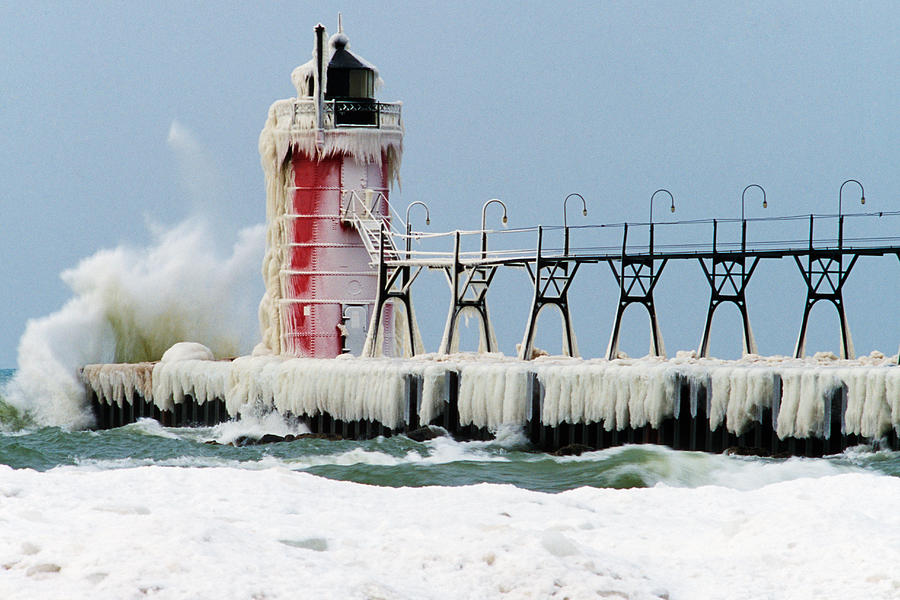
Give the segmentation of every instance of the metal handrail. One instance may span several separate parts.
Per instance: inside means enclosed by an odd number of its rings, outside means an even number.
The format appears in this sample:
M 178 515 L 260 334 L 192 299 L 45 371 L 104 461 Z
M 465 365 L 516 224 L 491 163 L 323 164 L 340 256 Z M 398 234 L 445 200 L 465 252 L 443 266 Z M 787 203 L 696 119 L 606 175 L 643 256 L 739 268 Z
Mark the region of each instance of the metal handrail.
M 390 210 L 390 203 L 384 193 L 371 190 L 372 194 L 370 205 L 369 207 L 360 195 L 359 190 L 345 190 L 341 192 L 341 204 L 340 213 L 341 219 L 349 220 L 349 215 L 357 215 L 358 213 L 351 211 L 354 203 L 358 204 L 363 210 L 365 216 L 372 220 L 386 220 L 384 215 L 372 213 L 377 202 L 384 200 L 388 205 Z M 344 197 L 349 198 L 345 204 Z
M 402 103 L 368 102 L 337 100 L 326 100 L 323 104 L 323 125 L 324 129 L 349 128 L 370 128 L 402 130 L 401 115 Z M 311 129 L 316 129 L 316 103 L 314 99 L 303 99 L 294 99 L 293 126 Z M 375 116 L 375 122 L 366 124 L 340 123 L 337 115 L 353 113 L 364 113 L 371 111 Z
M 361 221 L 378 222 L 380 231 L 385 235 L 379 238 L 379 247 L 381 243 L 380 239 L 385 239 L 386 252 L 388 260 L 394 260 L 399 257 L 393 233 L 389 226 L 389 222 L 385 215 L 373 213 L 376 204 L 383 200 L 390 206 L 385 194 L 371 190 L 365 190 L 372 193 L 366 195 L 371 197 L 364 200 L 357 190 L 348 190 L 341 193 L 340 219 L 352 222 L 358 230 L 367 249 L 370 253 L 370 258 L 374 259 L 375 248 L 368 239 L 367 228 Z
M 383 192 L 372 190 L 366 198 L 363 190 L 342 191 L 341 218 L 345 220 L 362 219 L 383 221 L 387 236 L 386 245 L 396 248 L 400 240 L 426 240 L 456 236 L 494 236 L 535 232 L 538 228 L 458 230 L 442 232 L 406 231 L 406 222 Z M 795 215 L 741 219 L 698 219 L 653 223 L 660 226 L 715 224 L 750 222 L 756 223 L 805 220 L 861 217 L 878 218 L 900 215 L 900 211 L 880 211 L 867 213 Z M 493 249 L 487 252 L 475 250 L 459 252 L 459 259 L 466 263 L 515 262 L 533 259 L 534 248 L 530 246 L 511 249 Z M 558 248 L 544 248 L 548 255 L 591 256 L 604 260 L 620 253 L 621 245 L 583 243 L 567 252 Z M 810 242 L 810 238 L 799 238 L 768 240 L 756 240 L 747 249 L 752 253 L 769 252 L 772 248 L 791 252 L 804 249 Z M 420 249 L 407 252 L 405 262 L 447 266 L 453 259 L 453 252 L 449 250 L 429 251 Z M 715 251 L 714 245 L 706 241 L 686 241 L 656 244 L 656 250 L 681 255 Z M 543 228 L 545 232 L 570 229 L 574 231 L 593 230 L 614 229 L 638 224 L 634 223 L 608 223 L 562 227 L 550 225 Z M 847 238 L 847 242 L 862 250 L 874 245 L 900 241 L 898 237 L 880 236 Z M 830 237 L 814 237 L 810 249 L 827 250 L 840 241 Z M 720 251 L 729 252 L 742 248 L 741 242 L 719 241 L 716 246 Z M 628 244 L 629 254 L 639 255 L 650 250 L 646 244 Z M 386 261 L 391 263 L 404 262 L 398 253 L 390 251 Z M 381 214 L 375 209 L 383 199 L 388 207 L 388 214 Z

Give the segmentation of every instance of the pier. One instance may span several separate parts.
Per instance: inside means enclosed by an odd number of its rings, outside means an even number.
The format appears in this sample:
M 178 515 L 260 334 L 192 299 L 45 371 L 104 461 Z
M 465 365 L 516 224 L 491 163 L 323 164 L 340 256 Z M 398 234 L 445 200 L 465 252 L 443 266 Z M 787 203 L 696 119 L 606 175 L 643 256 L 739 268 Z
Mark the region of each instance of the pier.
M 665 189 L 651 195 L 650 221 L 640 223 L 548 226 L 495 230 L 486 228 L 487 209 L 495 203 L 507 218 L 507 203 L 492 198 L 482 206 L 482 229 L 471 231 L 426 232 L 412 230 L 409 210 L 419 203 L 430 221 L 429 209 L 422 201 L 411 204 L 402 219 L 377 190 L 341 193 L 340 222 L 357 230 L 377 279 L 377 293 L 361 355 L 329 359 L 298 358 L 287 355 L 242 357 L 229 361 L 192 360 L 124 365 L 86 365 L 80 373 L 99 428 L 117 427 L 147 417 L 169 426 L 210 426 L 248 412 L 274 411 L 299 420 L 313 433 L 353 439 L 415 433 L 432 426 L 460 439 L 489 439 L 501 426 L 519 427 L 540 450 L 566 453 L 633 443 L 663 444 L 678 449 L 780 455 L 822 456 L 862 443 L 897 449 L 900 420 L 900 372 L 895 359 L 876 354 L 856 359 L 842 291 L 860 257 L 900 257 L 900 236 L 844 237 L 845 219 L 868 229 L 894 229 L 900 212 L 843 213 L 840 201 L 838 214 L 653 222 L 652 203 L 660 194 L 675 207 L 675 198 Z M 805 298 L 796 299 L 803 312 L 793 357 L 758 357 L 745 291 L 760 262 L 792 260 L 806 286 Z M 697 262 L 709 286 L 705 323 L 698 349 L 667 359 L 657 317 L 654 290 L 668 262 Z M 603 262 L 609 267 L 619 294 L 606 357 L 586 360 L 579 358 L 568 293 L 572 282 Z M 504 268 L 525 271 L 534 293 L 516 358 L 500 355 L 488 312 L 488 298 L 496 273 Z M 413 314 L 414 285 L 424 270 L 442 271 L 450 288 L 448 314 L 440 346 L 425 354 Z M 723 303 L 734 303 L 741 315 L 744 358 L 725 362 L 708 357 L 712 316 Z M 822 301 L 833 304 L 840 319 L 841 357 L 822 353 L 806 358 L 805 338 L 812 306 Z M 651 354 L 642 359 L 626 358 L 618 352 L 621 318 L 630 304 L 644 305 L 650 318 Z M 547 357 L 533 347 L 539 314 L 550 305 L 562 312 L 563 356 Z M 395 302 L 403 309 L 392 313 L 408 337 L 406 358 L 379 357 L 386 345 L 379 336 L 388 306 Z M 459 353 L 455 341 L 459 317 L 474 314 L 481 326 L 480 353 Z M 569 194 L 562 207 L 575 198 L 586 217 L 589 203 L 579 194 Z M 795 233 L 782 239 L 764 235 L 768 228 Z M 658 228 L 666 228 L 666 241 L 659 243 Z M 731 241 L 722 229 L 740 233 Z
M 311 432 L 355 439 L 410 433 L 432 425 L 459 439 L 489 439 L 501 426 L 520 428 L 536 448 L 546 451 L 579 451 L 635 443 L 663 444 L 678 449 L 720 452 L 727 450 L 767 455 L 822 456 L 862 443 L 898 449 L 896 430 L 900 422 L 900 370 L 883 356 L 850 362 L 833 358 L 779 359 L 748 357 L 737 362 L 681 356 L 668 360 L 654 359 L 582 360 L 557 357 L 525 361 L 497 355 L 462 354 L 449 356 L 429 355 L 413 359 L 302 359 L 279 357 L 244 357 L 231 361 L 187 361 L 125 365 L 88 365 L 80 372 L 100 428 L 118 427 L 143 418 L 153 418 L 168 426 L 209 426 L 245 413 L 275 411 L 303 422 Z
M 432 215 L 424 197 L 409 204 L 402 215 L 390 199 L 403 153 L 402 103 L 376 98 L 379 70 L 352 50 L 339 18 L 338 31 L 328 38 L 324 25 L 314 27 L 312 59 L 291 71 L 296 95 L 272 103 L 258 144 L 266 185 L 266 248 L 262 269 L 265 292 L 258 308 L 261 339 L 252 356 L 215 361 L 211 352 L 138 364 L 85 365 L 79 372 L 99 428 L 115 427 L 150 417 L 168 426 L 211 425 L 243 415 L 272 412 L 301 421 L 312 433 L 354 438 L 401 434 L 419 437 L 423 428 L 438 428 L 460 439 L 485 439 L 503 427 L 519 428 L 539 450 L 569 452 L 634 443 L 664 444 L 679 449 L 819 456 L 862 443 L 896 449 L 900 418 L 900 369 L 897 358 L 875 353 L 857 358 L 844 299 L 847 286 L 875 284 L 849 279 L 859 260 L 900 258 L 900 211 L 846 212 L 843 202 L 866 205 L 863 183 L 851 178 L 836 186 L 836 213 L 760 215 L 760 207 L 788 205 L 755 182 L 740 191 L 740 216 L 676 220 L 677 195 L 662 187 L 647 196 L 647 220 L 612 223 L 595 220 L 611 202 L 633 204 L 635 198 L 597 198 L 577 193 L 542 199 L 542 206 L 559 201 L 562 225 L 542 214 L 535 226 L 508 226 L 515 202 L 492 197 L 482 203 L 480 228 L 464 230 L 445 220 L 440 230 L 426 231 L 411 224 L 413 209 L 429 226 Z M 760 357 L 750 318 L 767 307 L 751 307 L 747 291 L 755 274 L 777 260 L 795 266 L 804 291 L 793 298 L 778 294 L 778 304 L 797 305 L 796 344 L 790 357 Z M 707 293 L 675 298 L 706 316 L 694 348 L 667 355 L 658 309 L 674 299 L 658 296 L 659 283 L 675 263 L 696 265 Z M 589 305 L 590 327 L 595 328 L 612 311 L 609 342 L 601 357 L 581 358 L 576 334 L 586 326 L 572 320 L 573 284 L 589 278 L 593 287 L 616 293 L 615 306 Z M 527 310 L 515 315 L 504 305 L 504 324 L 519 321 L 521 338 L 497 340 L 488 304 L 509 291 L 495 289 L 513 270 L 531 290 Z M 447 309 L 440 343 L 426 348 L 414 312 L 424 272 L 447 280 L 448 296 L 428 295 L 429 306 Z M 727 303 L 740 313 L 742 358 L 726 362 L 709 356 L 714 314 Z M 823 302 L 837 310 L 840 355 L 806 352 L 812 307 Z M 642 306 L 649 318 L 650 354 L 635 360 L 620 351 L 623 315 L 633 305 Z M 545 309 L 560 311 L 562 330 L 562 356 L 550 356 L 535 346 L 536 330 Z M 460 321 L 462 317 L 475 317 L 480 334 L 477 353 L 459 352 Z M 568 222 L 571 207 L 593 221 Z M 516 344 L 515 358 L 498 352 Z M 738 194 L 715 205 L 737 205 Z M 654 206 L 671 214 L 654 220 Z M 503 228 L 488 227 L 498 216 Z M 873 279 L 886 280 L 883 269 Z
M 524 360 L 531 357 L 538 318 L 544 307 L 555 306 L 562 312 L 563 355 L 578 356 L 568 294 L 575 277 L 587 272 L 583 265 L 607 264 L 619 294 L 606 357 L 613 361 L 618 355 L 620 329 L 624 310 L 634 303 L 645 307 L 650 320 L 651 355 L 666 356 L 656 306 L 655 288 L 670 261 L 698 262 L 709 288 L 704 329 L 698 333 L 698 355 L 708 357 L 713 315 L 723 303 L 735 304 L 742 318 L 744 354 L 757 354 L 757 345 L 752 332 L 746 290 L 761 261 L 786 260 L 795 263 L 806 290 L 805 298 L 796 299 L 802 315 L 793 356 L 800 359 L 806 352 L 806 337 L 812 308 L 821 301 L 836 308 L 840 326 L 840 357 L 851 359 L 856 357 L 842 293 L 852 271 L 860 257 L 900 257 L 900 237 L 892 235 L 844 238 L 845 220 L 852 219 L 857 227 L 877 226 L 896 232 L 900 211 L 843 214 L 841 205 L 847 183 L 859 184 L 861 203 L 865 202 L 863 185 L 852 179 L 841 184 L 837 214 L 794 215 L 747 219 L 742 212 L 741 219 L 701 219 L 654 223 L 651 209 L 649 222 L 588 225 L 539 226 L 513 229 L 486 230 L 484 216 L 491 202 L 502 203 L 506 223 L 506 205 L 494 198 L 482 206 L 482 230 L 434 233 L 414 230 L 395 212 L 393 219 L 400 227 L 393 231 L 390 219 L 375 217 L 369 207 L 378 203 L 377 194 L 344 193 L 340 218 L 361 232 L 373 266 L 379 272 L 373 320 L 378 318 L 387 303 L 400 300 L 411 315 L 412 287 L 422 269 L 443 270 L 450 288 L 450 305 L 439 352 L 451 353 L 458 319 L 466 311 L 481 323 L 481 349 L 491 351 L 496 345 L 487 305 L 489 289 L 499 268 L 525 270 L 533 287 L 533 301 L 524 321 L 519 357 Z M 764 237 L 773 226 L 791 237 L 778 238 Z M 410 242 L 427 242 L 438 249 L 413 250 Z M 667 228 L 669 242 L 657 243 L 659 227 Z M 370 339 L 363 354 L 375 357 L 377 345 Z M 740 231 L 731 241 L 721 233 L 726 226 Z M 580 194 L 569 194 L 580 199 L 587 215 L 587 204 Z M 766 199 L 763 187 L 753 184 L 744 189 L 759 188 Z M 556 245 L 547 242 L 549 236 L 555 236 Z M 674 213 L 674 198 L 669 194 Z

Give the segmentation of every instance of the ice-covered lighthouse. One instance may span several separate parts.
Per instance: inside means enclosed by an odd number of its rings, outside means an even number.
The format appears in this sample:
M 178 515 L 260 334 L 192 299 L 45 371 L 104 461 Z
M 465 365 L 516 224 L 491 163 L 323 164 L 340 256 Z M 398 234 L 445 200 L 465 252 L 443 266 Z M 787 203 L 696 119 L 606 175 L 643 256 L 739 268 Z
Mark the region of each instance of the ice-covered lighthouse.
M 374 92 L 380 81 L 376 68 L 350 51 L 350 43 L 339 22 L 338 32 L 326 41 L 325 27 L 317 25 L 312 60 L 296 68 L 291 76 L 298 96 L 273 103 L 259 141 L 267 198 L 267 244 L 263 267 L 266 290 L 259 309 L 264 348 L 272 353 L 329 359 L 343 353 L 361 354 L 375 299 L 378 277 L 358 227 L 360 214 L 371 223 L 389 220 L 388 194 L 399 167 L 402 150 L 401 104 L 377 102 Z M 394 352 L 393 320 L 389 305 L 382 320 L 381 347 L 387 356 Z M 349 216 L 357 215 L 356 227 Z

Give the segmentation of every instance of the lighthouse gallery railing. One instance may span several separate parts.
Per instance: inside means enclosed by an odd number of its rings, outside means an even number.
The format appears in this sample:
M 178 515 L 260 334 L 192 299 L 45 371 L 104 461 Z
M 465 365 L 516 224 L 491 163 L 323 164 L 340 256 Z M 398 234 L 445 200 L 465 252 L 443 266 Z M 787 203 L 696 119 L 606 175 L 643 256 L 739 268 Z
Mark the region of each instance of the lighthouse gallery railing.
M 355 101 L 328 100 L 324 102 L 323 126 L 327 129 L 332 129 L 346 127 L 369 127 L 390 130 L 401 130 L 401 111 L 402 103 L 394 103 Z M 293 127 L 310 128 L 315 127 L 316 119 L 316 104 L 314 99 L 296 99 L 294 103 Z

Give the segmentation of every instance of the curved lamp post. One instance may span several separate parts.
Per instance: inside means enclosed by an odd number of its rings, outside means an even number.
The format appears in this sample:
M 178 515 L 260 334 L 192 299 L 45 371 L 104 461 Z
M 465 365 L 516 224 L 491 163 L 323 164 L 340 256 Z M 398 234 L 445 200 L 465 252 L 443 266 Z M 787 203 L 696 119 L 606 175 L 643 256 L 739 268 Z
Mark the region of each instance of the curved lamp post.
M 849 183 L 855 183 L 860 187 L 861 195 L 860 203 L 864 205 L 865 203 L 864 189 L 862 184 L 857 179 L 848 179 L 841 184 L 839 191 L 839 210 L 838 214 L 839 222 L 839 229 L 838 242 L 839 246 L 842 246 L 842 226 L 843 222 L 842 211 L 842 194 L 844 186 Z
M 860 203 L 864 205 L 865 204 L 864 189 L 862 184 L 858 180 L 854 179 L 848 179 L 842 183 L 839 192 L 839 219 L 842 215 L 842 194 L 844 186 L 849 183 L 856 183 L 860 188 L 861 192 L 861 196 Z
M 671 203 L 670 208 L 670 212 L 675 213 L 675 207 L 674 198 L 671 192 L 666 189 L 658 189 L 651 195 L 650 199 L 649 214 L 650 218 L 649 223 L 650 234 L 649 241 L 649 248 L 651 255 L 653 251 L 653 244 L 654 232 L 652 216 L 653 201 L 656 195 L 661 192 L 664 192 L 669 195 Z
M 585 199 L 580 194 L 576 193 L 571 193 L 565 198 L 564 203 L 564 227 L 567 227 L 567 214 L 566 209 L 568 200 L 573 197 L 577 197 L 581 200 L 583 205 L 583 209 L 582 214 L 586 217 L 588 213 L 587 212 Z
M 650 217 L 649 222 L 652 227 L 653 222 L 652 217 L 653 200 L 658 193 L 663 192 L 669 195 L 671 201 L 670 212 L 674 213 L 675 211 L 674 196 L 666 189 L 658 189 L 651 195 L 650 200 L 649 215 Z
M 750 184 L 744 188 L 741 198 L 741 220 L 744 221 L 745 219 L 745 196 L 747 191 L 751 188 L 757 188 L 761 190 L 763 195 L 763 203 L 762 205 L 764 209 L 767 208 L 766 192 L 763 187 L 757 184 Z
M 567 225 L 567 203 L 570 198 L 575 197 L 579 198 L 583 205 L 583 209 L 582 213 L 586 218 L 587 214 L 586 201 L 579 193 L 571 193 L 565 198 L 564 203 L 564 254 L 568 255 L 569 247 L 569 231 Z
M 411 248 L 411 235 L 410 212 L 413 206 L 420 205 L 425 209 L 426 217 L 425 224 L 430 226 L 430 212 L 428 206 L 422 201 L 417 200 L 409 204 L 406 210 L 406 250 L 407 258 L 408 260 Z
M 482 210 L 481 229 L 481 248 L 482 258 L 486 257 L 487 244 L 486 221 L 486 211 L 488 206 L 493 203 L 499 203 L 503 208 L 502 224 L 506 224 L 508 220 L 507 217 L 507 208 L 505 204 L 501 199 L 493 198 L 484 203 Z
M 763 193 L 763 200 L 762 207 L 767 209 L 767 204 L 766 193 L 763 187 L 757 184 L 751 184 L 746 186 L 742 192 L 741 199 L 741 212 L 742 234 L 742 239 L 741 243 L 742 253 L 746 248 L 746 231 L 745 208 L 745 200 L 746 192 L 751 188 L 758 188 Z

